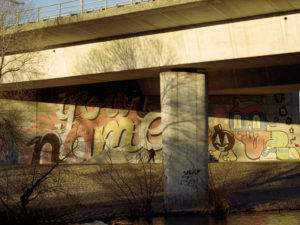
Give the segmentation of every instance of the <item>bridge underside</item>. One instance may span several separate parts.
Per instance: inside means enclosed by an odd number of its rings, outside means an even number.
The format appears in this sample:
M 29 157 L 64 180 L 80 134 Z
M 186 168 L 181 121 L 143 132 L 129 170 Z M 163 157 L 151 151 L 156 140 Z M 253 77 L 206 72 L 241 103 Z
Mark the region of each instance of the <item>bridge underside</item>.
M 198 72 L 207 74 L 208 88 L 208 95 L 246 95 L 269 94 L 296 92 L 300 91 L 300 64 L 294 64 L 292 65 L 287 65 L 267 67 L 241 68 L 234 67 L 221 70 L 219 68 L 211 69 L 204 69 L 195 65 L 195 67 L 190 67 L 170 68 L 170 70 L 181 71 Z M 35 89 L 68 86 L 97 83 L 110 82 L 124 80 L 138 80 L 138 82 L 142 87 L 144 94 L 151 95 L 160 95 L 159 84 L 159 74 L 165 70 L 154 68 L 152 69 L 144 69 L 119 72 L 111 72 L 99 74 L 75 76 L 74 77 L 56 78 L 42 80 L 26 81 L 19 83 L 0 84 L 1 91 L 6 91 L 18 89 Z M 228 67 L 229 61 L 228 64 L 224 61 L 224 66 Z M 262 62 L 264 59 L 262 56 Z
M 207 95 L 258 95 L 293 92 L 300 92 L 300 14 L 297 10 L 300 6 L 298 1 L 254 1 L 266 5 L 261 12 L 257 12 L 260 8 L 252 0 L 249 14 L 239 14 L 239 9 L 250 5 L 245 1 L 218 1 L 188 1 L 180 7 L 165 6 L 156 11 L 155 6 L 163 1 L 156 1 L 150 4 L 154 8 L 147 11 L 145 18 L 141 23 L 147 23 L 147 18 L 157 24 L 148 24 L 151 28 L 146 29 L 136 26 L 136 31 L 115 33 L 115 29 L 109 30 L 111 23 L 107 18 L 101 17 L 97 22 L 105 24 L 93 33 L 86 29 L 76 40 L 71 38 L 73 25 L 79 26 L 75 33 L 86 27 L 95 28 L 96 23 L 84 19 L 87 15 L 55 20 L 62 26 L 57 27 L 41 23 L 28 28 L 32 29 L 36 28 L 45 29 L 46 35 L 52 28 L 65 38 L 60 39 L 50 35 L 48 40 L 44 39 L 44 47 L 49 49 L 40 52 L 38 67 L 39 72 L 36 76 L 26 73 L 18 74 L 14 79 L 4 76 L 0 85 L 1 90 L 26 89 L 34 89 L 129 80 L 136 80 L 144 95 L 160 95 L 162 125 L 165 129 L 162 133 L 163 153 L 165 162 L 165 201 L 168 211 L 199 208 L 199 202 L 193 201 L 199 192 L 198 185 L 205 186 L 207 182 L 207 153 L 212 151 L 212 156 L 220 161 L 240 160 L 253 161 L 265 160 L 271 150 L 278 155 L 271 159 L 300 159 L 298 145 L 294 138 L 300 134 L 298 108 L 299 102 L 288 102 L 285 106 L 280 105 L 285 99 L 281 95 L 266 107 L 270 111 L 269 115 L 252 100 L 242 101 L 228 98 L 226 104 L 218 99 L 211 106 L 213 113 L 209 117 Z M 188 20 L 182 20 L 184 24 L 167 24 L 179 13 L 181 18 L 185 16 L 184 11 L 192 13 L 192 6 L 202 7 L 203 5 L 218 13 L 220 17 L 205 21 L 197 16 L 187 28 Z M 76 111 L 76 104 L 71 102 L 73 113 L 64 114 L 64 106 L 59 108 L 63 111 L 50 114 L 58 121 L 65 120 L 70 131 L 75 117 L 66 118 Z M 139 21 L 141 14 L 133 11 L 126 16 L 115 16 L 113 23 L 124 19 L 124 28 L 119 31 L 126 30 L 130 21 Z M 86 120 L 96 120 L 100 109 L 89 112 L 84 104 L 79 107 L 87 116 Z M 233 7 L 233 17 L 241 19 L 234 20 L 226 13 L 226 7 L 235 2 L 239 2 L 238 7 Z M 214 138 L 218 142 L 231 142 L 231 148 L 217 147 L 212 143 Z M 267 16 L 248 17 L 267 13 L 275 13 Z M 263 103 L 271 99 L 262 97 L 258 99 Z M 176 156 L 175 162 L 171 160 L 173 151 Z M 111 113 L 114 120 L 119 111 Z M 145 126 L 146 141 L 149 126 Z M 94 134 L 82 131 L 82 136 Z M 145 122 L 149 122 L 147 118 L 137 117 Z M 220 20 L 224 22 L 203 24 L 205 22 L 215 22 Z M 298 94 L 289 98 L 296 101 Z M 248 138 L 251 131 L 255 140 Z M 285 10 L 273 10 L 280 6 Z M 270 147 L 260 144 L 269 142 Z M 38 107 L 33 104 L 35 114 Z M 129 123 L 132 130 L 135 123 Z M 69 33 L 63 34 L 65 27 Z M 91 144 L 86 147 L 91 152 Z M 132 120 L 125 118 L 124 123 Z M 233 150 L 234 142 L 238 147 Z M 65 95 L 58 96 L 66 100 Z M 82 94 L 86 98 L 91 96 Z M 248 16 L 242 19 L 241 15 Z M 168 18 L 160 21 L 162 17 Z M 38 65 L 33 62 L 32 66 Z
M 208 74 L 208 94 L 259 94 L 272 93 L 276 90 L 280 92 L 299 91 L 299 78 L 298 73 L 300 58 L 300 33 L 298 27 L 300 27 L 300 13 L 294 12 L 260 18 L 242 19 L 238 21 L 204 25 L 185 29 L 116 40 L 101 41 L 94 43 L 49 49 L 39 52 L 40 63 L 33 62 L 33 67 L 38 66 L 39 74 L 35 76 L 24 73 L 18 75 L 12 80 L 7 76 L 2 78 L 1 90 L 7 90 L 15 88 L 31 89 L 92 83 L 158 77 L 161 72 L 173 70 L 180 71 L 200 72 Z

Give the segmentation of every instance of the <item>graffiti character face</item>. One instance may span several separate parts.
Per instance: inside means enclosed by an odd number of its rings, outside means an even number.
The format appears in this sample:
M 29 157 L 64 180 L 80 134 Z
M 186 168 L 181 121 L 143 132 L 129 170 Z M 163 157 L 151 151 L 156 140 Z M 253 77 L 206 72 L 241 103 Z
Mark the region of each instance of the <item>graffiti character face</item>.
M 275 102 L 278 103 L 282 103 L 285 99 L 285 95 L 283 94 L 275 94 L 274 97 Z
M 279 108 L 279 115 L 282 117 L 286 116 L 288 114 L 287 109 L 285 106 L 283 106 Z
M 212 143 L 215 148 L 220 151 L 228 151 L 233 148 L 235 142 L 234 135 L 230 132 L 226 130 L 223 130 L 220 124 L 215 126 L 214 127 L 215 133 L 213 134 L 212 139 Z

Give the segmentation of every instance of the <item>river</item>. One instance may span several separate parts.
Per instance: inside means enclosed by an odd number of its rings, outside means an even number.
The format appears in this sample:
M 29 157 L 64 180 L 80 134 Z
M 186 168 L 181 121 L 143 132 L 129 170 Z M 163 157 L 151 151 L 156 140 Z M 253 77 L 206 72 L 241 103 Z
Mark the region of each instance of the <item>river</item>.
M 280 211 L 282 212 L 274 211 L 264 212 L 242 213 L 230 214 L 225 218 L 221 219 L 217 219 L 211 216 L 187 215 L 173 215 L 161 217 L 155 217 L 152 221 L 152 225 L 300 225 L 300 211 L 296 210 L 291 211 Z M 147 225 L 148 223 L 143 219 L 138 219 L 131 224 L 137 225 Z M 104 224 L 99 221 L 95 221 L 91 223 L 86 223 L 83 225 L 93 225 Z M 126 224 L 130 224 L 129 222 L 123 221 L 125 225 Z

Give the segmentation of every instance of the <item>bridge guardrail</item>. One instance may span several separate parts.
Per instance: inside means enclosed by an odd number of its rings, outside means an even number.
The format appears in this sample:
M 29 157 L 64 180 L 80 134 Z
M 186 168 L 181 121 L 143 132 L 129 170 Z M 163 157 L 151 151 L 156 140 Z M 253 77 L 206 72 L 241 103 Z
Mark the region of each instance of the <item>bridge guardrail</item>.
M 15 17 L 16 18 L 11 18 L 11 24 L 21 24 L 37 22 L 44 20 L 47 20 L 61 17 L 87 13 L 99 10 L 106 10 L 112 8 L 122 7 L 124 6 L 133 5 L 145 2 L 150 2 L 155 0 L 95 0 L 72 0 L 64 2 L 43 6 L 40 7 L 19 11 Z

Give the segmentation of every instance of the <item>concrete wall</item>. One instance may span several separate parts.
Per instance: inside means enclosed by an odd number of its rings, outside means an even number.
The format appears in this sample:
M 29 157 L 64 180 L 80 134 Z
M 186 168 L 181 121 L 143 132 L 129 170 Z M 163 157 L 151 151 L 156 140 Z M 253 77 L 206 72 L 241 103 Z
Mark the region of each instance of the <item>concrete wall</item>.
M 298 138 L 300 134 L 299 117 L 299 108 L 298 93 L 291 93 L 287 94 L 264 95 L 258 96 L 211 96 L 209 103 L 209 151 L 212 161 L 253 161 L 251 162 L 266 160 L 299 160 L 299 155 L 300 151 Z
M 135 163 L 141 159 L 146 161 L 150 159 L 156 162 L 162 162 L 161 154 L 162 145 L 161 141 L 160 110 L 159 96 L 144 96 L 135 81 L 119 83 L 108 83 L 100 85 L 76 86 L 77 87 L 36 90 L 26 100 L 6 99 L 1 99 L 2 111 L 4 117 L 16 122 L 24 134 L 24 145 L 20 146 L 13 156 L 9 156 L 9 149 L 13 150 L 14 145 L 6 144 L 1 146 L 2 153 L 0 158 L 2 163 L 30 163 L 37 159 L 41 163 L 48 163 L 57 159 L 57 153 L 62 158 L 73 150 L 66 161 L 74 163 L 85 162 L 96 163 L 109 163 L 110 159 L 119 163 L 130 161 Z M 5 117 L 6 114 L 11 114 L 17 112 L 13 117 Z M 150 157 L 148 149 L 152 152 Z
M 24 144 L 17 149 L 11 142 L 1 143 L 1 149 L 0 160 L 1 164 L 31 163 L 33 152 L 41 150 L 40 163 L 48 163 L 52 161 L 52 156 L 60 152 L 61 157 L 73 148 L 76 154 L 67 160 L 74 163 L 105 163 L 109 161 L 107 150 L 113 150 L 111 155 L 114 161 L 121 163 L 128 161 L 137 162 L 140 154 L 145 160 L 149 160 L 149 149 L 155 150 L 154 162 L 162 162 L 162 131 L 160 115 L 160 96 L 151 94 L 150 89 L 156 89 L 149 84 L 132 81 L 110 83 L 36 90 L 19 99 L 14 95 L 10 95 L 5 99 L 1 99 L 1 116 L 10 115 L 8 119 L 14 122 L 18 129 L 24 136 Z M 210 157 L 211 161 L 228 161 L 253 162 L 265 160 L 299 160 L 300 143 L 298 139 L 300 134 L 299 119 L 299 98 L 298 93 L 289 93 L 287 94 L 251 96 L 209 96 L 209 128 L 208 137 Z M 8 151 L 14 149 L 19 151 Z

